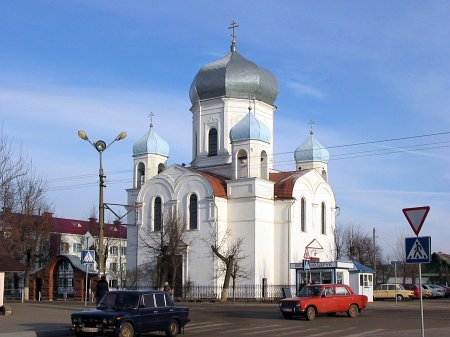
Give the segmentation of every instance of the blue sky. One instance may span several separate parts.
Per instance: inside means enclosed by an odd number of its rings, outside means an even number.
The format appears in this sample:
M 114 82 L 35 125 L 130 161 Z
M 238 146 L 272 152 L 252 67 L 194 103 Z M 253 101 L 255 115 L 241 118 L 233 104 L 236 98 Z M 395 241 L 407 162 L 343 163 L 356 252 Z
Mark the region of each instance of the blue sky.
M 76 135 L 80 128 L 92 139 L 113 140 L 120 131 L 128 131 L 128 137 L 107 150 L 104 155 L 104 166 L 108 182 L 105 192 L 105 202 L 126 204 L 126 189 L 132 186 L 132 144 L 148 130 L 150 112 L 154 113 L 155 131 L 171 145 L 169 164 L 191 162 L 191 122 L 189 86 L 200 67 L 227 54 L 230 46 L 230 32 L 227 28 L 232 20 L 237 20 L 237 48 L 242 55 L 272 72 L 278 78 L 279 90 L 275 120 L 275 166 L 282 170 L 294 169 L 293 151 L 308 137 L 310 119 L 315 122 L 315 136 L 330 151 L 329 176 L 340 209 L 337 224 L 351 224 L 370 234 L 376 228 L 378 242 L 390 258 L 398 237 L 414 235 L 402 213 L 402 208 L 429 205 L 431 209 L 420 235 L 431 235 L 432 250 L 449 253 L 450 156 L 450 3 L 443 1 L 225 1 L 40 1 L 1 1 L 0 7 L 0 122 L 4 132 L 27 153 L 38 173 L 48 180 L 49 199 L 53 204 L 55 216 L 86 219 L 98 202 L 98 154 Z

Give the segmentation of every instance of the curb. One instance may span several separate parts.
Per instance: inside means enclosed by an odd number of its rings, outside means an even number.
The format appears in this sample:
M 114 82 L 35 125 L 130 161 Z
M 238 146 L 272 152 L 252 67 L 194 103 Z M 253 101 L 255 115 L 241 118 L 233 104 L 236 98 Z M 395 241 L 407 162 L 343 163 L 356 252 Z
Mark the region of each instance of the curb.
M 21 332 L 14 332 L 4 333 L 0 333 L 0 337 L 37 337 L 37 335 L 35 331 L 25 331 Z

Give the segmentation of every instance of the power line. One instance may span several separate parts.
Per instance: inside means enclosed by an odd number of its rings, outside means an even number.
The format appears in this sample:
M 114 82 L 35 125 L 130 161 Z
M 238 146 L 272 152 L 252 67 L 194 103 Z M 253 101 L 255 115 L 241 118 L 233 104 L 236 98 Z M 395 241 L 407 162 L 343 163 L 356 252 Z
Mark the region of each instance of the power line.
M 450 141 L 444 141 L 440 142 L 436 142 L 397 147 L 388 149 L 379 149 L 336 154 L 331 157 L 329 161 L 351 159 L 365 157 L 385 155 L 414 151 L 422 151 L 439 148 L 448 148 Z M 442 132 L 402 137 L 392 138 L 354 143 L 330 146 L 326 149 L 332 149 L 365 145 L 390 142 L 413 139 L 446 135 L 450 134 L 450 131 L 446 132 Z M 55 178 L 48 180 L 49 183 L 62 181 L 86 179 L 98 176 L 98 174 L 91 173 L 93 174 L 86 174 Z M 47 191 L 56 191 L 60 190 L 82 188 L 86 187 L 97 186 L 99 182 L 92 182 L 73 185 L 60 186 L 48 188 Z M 279 161 L 272 163 L 278 168 L 294 165 L 292 160 L 287 161 Z M 132 179 L 128 178 L 129 179 L 113 180 L 108 180 L 107 184 L 132 183 Z M 112 175 L 124 173 L 130 173 L 134 170 L 115 170 L 107 173 L 108 175 Z M 274 153 L 273 157 L 285 154 L 293 154 L 294 150 L 293 151 Z M 228 168 L 223 168 L 223 173 L 229 173 Z M 214 172 L 219 172 L 222 170 L 219 169 Z

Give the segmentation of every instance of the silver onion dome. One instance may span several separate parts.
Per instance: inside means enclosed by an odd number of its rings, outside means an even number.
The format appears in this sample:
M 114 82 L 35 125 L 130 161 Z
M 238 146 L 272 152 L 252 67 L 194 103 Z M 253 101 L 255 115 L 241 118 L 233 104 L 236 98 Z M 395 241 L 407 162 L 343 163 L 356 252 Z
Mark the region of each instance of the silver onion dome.
M 264 102 L 273 106 L 278 94 L 278 83 L 274 75 L 268 71 L 258 66 L 254 63 L 246 59 L 233 48 L 232 51 L 224 57 L 216 61 L 202 67 L 198 72 L 191 85 L 189 94 L 192 105 L 201 100 L 222 97 L 227 97 L 248 99 L 250 97 Z

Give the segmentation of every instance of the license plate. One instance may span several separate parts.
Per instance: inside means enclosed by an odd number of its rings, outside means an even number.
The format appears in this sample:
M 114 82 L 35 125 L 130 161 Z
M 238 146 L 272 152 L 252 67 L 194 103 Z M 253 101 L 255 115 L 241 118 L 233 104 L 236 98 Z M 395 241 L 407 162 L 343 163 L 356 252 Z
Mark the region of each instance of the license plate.
M 82 332 L 98 332 L 98 328 L 96 327 L 83 327 L 82 330 Z
M 293 312 L 293 309 L 287 308 L 282 308 L 282 311 L 287 312 Z

